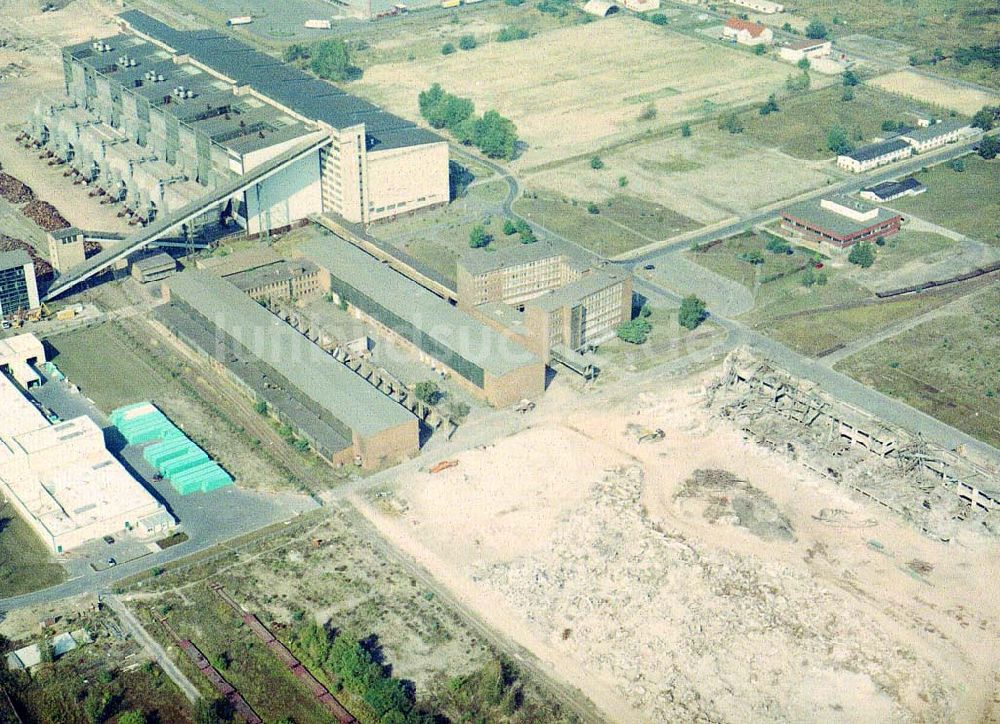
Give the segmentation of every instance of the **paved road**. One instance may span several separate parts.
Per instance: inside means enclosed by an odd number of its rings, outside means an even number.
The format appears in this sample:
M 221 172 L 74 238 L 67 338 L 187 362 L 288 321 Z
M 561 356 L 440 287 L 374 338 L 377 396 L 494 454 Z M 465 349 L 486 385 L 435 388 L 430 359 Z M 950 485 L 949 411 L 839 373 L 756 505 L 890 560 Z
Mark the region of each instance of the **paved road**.
M 188 699 L 193 703 L 201 696 L 199 692 L 174 663 L 162 647 L 145 629 L 134 615 L 116 595 L 107 595 L 103 599 L 117 615 L 124 626 L 152 657 Z

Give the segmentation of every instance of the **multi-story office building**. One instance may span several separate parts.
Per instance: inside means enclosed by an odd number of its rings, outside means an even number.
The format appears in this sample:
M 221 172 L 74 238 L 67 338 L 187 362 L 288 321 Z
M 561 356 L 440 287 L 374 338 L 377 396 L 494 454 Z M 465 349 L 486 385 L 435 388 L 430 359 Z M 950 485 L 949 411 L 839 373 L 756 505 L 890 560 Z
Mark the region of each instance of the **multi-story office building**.
M 19 312 L 27 312 L 39 307 L 40 303 L 33 261 L 26 251 L 18 250 L 7 252 L 0 252 L 0 317 L 8 317 Z

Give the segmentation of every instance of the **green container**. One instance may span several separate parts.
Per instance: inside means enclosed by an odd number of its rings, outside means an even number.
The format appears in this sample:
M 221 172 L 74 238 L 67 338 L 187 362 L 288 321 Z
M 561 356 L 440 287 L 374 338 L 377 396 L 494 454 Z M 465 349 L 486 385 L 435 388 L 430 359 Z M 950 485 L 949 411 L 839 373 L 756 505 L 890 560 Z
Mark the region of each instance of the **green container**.
M 208 455 L 199 449 L 178 458 L 165 462 L 162 467 L 162 474 L 166 477 L 171 478 L 180 473 L 191 469 L 208 460 Z

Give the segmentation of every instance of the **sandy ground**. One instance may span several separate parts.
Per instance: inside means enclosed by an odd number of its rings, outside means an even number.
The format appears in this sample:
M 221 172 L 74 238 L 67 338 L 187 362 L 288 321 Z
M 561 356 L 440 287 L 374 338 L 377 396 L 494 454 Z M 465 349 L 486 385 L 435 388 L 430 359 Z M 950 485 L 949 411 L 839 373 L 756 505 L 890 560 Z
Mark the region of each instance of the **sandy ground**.
M 473 51 L 441 56 L 420 64 L 394 63 L 368 67 L 357 89 L 395 111 L 417 119 L 417 94 L 437 81 L 448 91 L 473 99 L 480 113 L 492 107 L 512 119 L 529 147 L 519 163 L 531 165 L 589 150 L 612 138 L 634 135 L 679 120 L 699 117 L 707 107 L 716 108 L 764 98 L 783 83 L 788 72 L 786 65 L 678 35 L 623 16 L 604 21 L 555 30 L 526 41 L 484 44 Z M 652 101 L 659 112 L 655 121 L 638 122 L 638 114 Z
M 726 720 L 868 721 L 976 720 L 996 715 L 997 628 L 997 545 L 974 537 L 943 545 L 922 537 L 894 516 L 861 502 L 787 458 L 746 441 L 737 430 L 708 416 L 697 384 L 666 387 L 662 383 L 624 398 L 576 400 L 566 390 L 552 389 L 526 432 L 457 456 L 460 465 L 437 475 L 415 473 L 398 481 L 396 510 L 358 502 L 380 529 L 497 628 L 531 650 L 559 677 L 580 688 L 615 721 Z M 686 483 L 697 470 L 723 470 L 741 482 L 735 488 L 692 495 Z M 638 444 L 636 429 L 659 427 L 667 432 L 661 442 Z
M 942 78 L 932 78 L 910 71 L 901 71 L 877 77 L 869 81 L 871 85 L 903 96 L 910 97 L 922 102 L 936 104 L 970 116 L 986 105 L 995 105 L 1000 102 L 1000 94 L 986 92 L 958 85 Z
M 692 137 L 684 138 L 678 135 L 646 143 L 629 145 L 614 153 L 602 156 L 605 166 L 599 173 L 590 168 L 588 160 L 562 166 L 552 170 L 521 176 L 525 184 L 552 190 L 573 198 L 602 200 L 621 192 L 618 183 L 619 176 L 626 176 L 629 194 L 664 205 L 704 224 L 716 223 L 734 215 L 744 214 L 763 205 L 789 198 L 822 185 L 832 178 L 825 170 L 827 162 L 803 162 L 772 149 L 764 149 L 736 136 L 700 126 Z
M 116 210 L 89 197 L 84 186 L 75 186 L 63 176 L 63 167 L 50 167 L 34 153 L 15 143 L 14 138 L 39 102 L 59 102 L 64 94 L 61 46 L 116 33 L 116 28 L 109 18 L 116 8 L 97 0 L 76 0 L 60 11 L 40 14 L 38 2 L 0 2 L 4 24 L 0 31 L 0 39 L 6 41 L 6 47 L 0 49 L 0 69 L 14 63 L 24 69 L 0 78 L 0 104 L 4 109 L 0 123 L 0 158 L 3 170 L 28 184 L 39 197 L 53 204 L 70 223 L 85 229 L 126 232 L 131 228 L 123 219 L 117 217 Z

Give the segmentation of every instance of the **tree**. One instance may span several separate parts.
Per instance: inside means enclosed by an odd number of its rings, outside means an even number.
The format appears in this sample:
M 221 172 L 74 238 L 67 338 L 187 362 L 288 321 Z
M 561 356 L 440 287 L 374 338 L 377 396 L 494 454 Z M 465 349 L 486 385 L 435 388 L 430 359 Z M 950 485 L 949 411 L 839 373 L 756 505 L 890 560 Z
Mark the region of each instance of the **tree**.
M 856 73 L 852 70 L 848 69 L 843 72 L 842 77 L 843 85 L 850 87 L 857 86 L 860 82 L 860 80 Z
M 441 48 L 441 55 L 449 55 L 455 53 L 456 49 L 454 44 L 450 42 L 445 42 Z
M 795 92 L 808 90 L 811 84 L 811 78 L 808 72 L 803 72 L 798 75 L 789 75 L 786 81 L 786 88 L 791 91 Z
M 82 707 L 87 720 L 93 724 L 98 724 L 107 718 L 109 706 L 111 702 L 111 695 L 109 692 L 100 690 L 95 688 L 91 688 L 85 698 Z
M 811 67 L 811 63 L 808 57 L 803 57 L 796 63 L 797 67 L 804 71 L 806 71 Z
M 786 21 L 782 26 L 781 30 L 787 33 L 794 34 L 795 32 L 794 28 L 792 27 L 790 23 Z
M 454 136 L 462 145 L 474 145 L 476 141 L 476 130 L 479 119 L 475 115 L 471 115 L 459 123 L 451 129 Z
M 265 400 L 259 400 L 254 404 L 254 408 L 257 413 L 261 415 L 266 415 L 268 412 L 268 406 Z
M 853 87 L 847 86 L 843 88 L 843 91 L 840 99 L 844 102 L 849 102 L 854 100 L 855 95 Z
M 508 236 L 515 234 L 518 230 L 517 226 L 514 221 L 508 218 L 504 221 L 502 229 L 504 234 Z
M 487 246 L 491 240 L 490 236 L 482 225 L 477 224 L 471 228 L 469 238 L 469 246 L 472 248 L 481 248 Z
M 765 260 L 763 253 L 758 249 L 751 249 L 747 251 L 737 254 L 737 258 L 754 266 L 758 266 L 764 264 Z
M 760 115 L 765 116 L 780 110 L 776 100 L 775 94 L 771 94 L 765 103 L 760 107 L 759 111 Z
M 872 266 L 876 257 L 876 253 L 874 247 L 870 244 L 866 242 L 861 242 L 853 246 L 848 256 L 848 261 L 863 268 L 868 268 Z
M 469 50 L 473 49 L 477 47 L 477 43 L 473 34 L 467 34 L 460 37 L 459 42 L 459 48 L 463 50 Z
M 288 63 L 291 63 L 300 60 L 308 60 L 311 54 L 309 48 L 303 44 L 293 43 L 284 50 L 283 55 L 283 60 Z
M 517 135 L 517 129 L 512 121 L 504 117 L 494 110 L 486 112 L 476 124 L 476 144 L 488 157 L 495 158 L 513 159 L 516 151 Z
M 765 54 L 767 50 L 764 44 L 757 44 L 752 47 L 752 51 L 754 55 L 761 56 Z
M 744 126 L 738 114 L 734 112 L 723 117 L 719 122 L 719 126 L 720 130 L 726 130 L 733 134 L 738 134 L 743 132 Z
M 807 38 L 814 39 L 826 39 L 828 35 L 828 30 L 824 24 L 818 20 L 814 19 L 805 27 L 805 34 Z
M 196 703 L 194 709 L 194 720 L 195 724 L 220 724 L 224 722 L 232 721 L 233 717 L 232 705 L 226 700 L 222 698 L 209 701 L 201 697 Z
M 648 303 L 644 303 L 640 309 L 639 314 L 640 318 L 648 318 L 652 316 L 652 310 Z
M 678 314 L 678 321 L 680 325 L 690 330 L 697 328 L 708 316 L 706 306 L 704 301 L 694 295 L 688 295 L 682 301 Z
M 656 118 L 658 114 L 657 106 L 652 102 L 646 104 L 638 117 L 638 121 L 650 121 Z
M 882 122 L 880 127 L 883 132 L 894 132 L 897 127 L 897 123 L 891 119 L 887 119 Z
M 789 243 L 782 239 L 774 237 L 770 237 L 765 244 L 765 249 L 770 252 L 776 254 L 787 254 L 792 251 Z
M 853 149 L 853 144 L 851 143 L 845 130 L 837 125 L 828 130 L 827 137 L 827 145 L 828 149 L 839 155 L 850 153 Z
M 655 13 L 648 17 L 650 21 L 655 25 L 664 26 L 668 24 L 668 18 L 664 14 L 660 13 Z
M 146 724 L 146 718 L 141 710 L 131 710 L 119 715 L 117 722 L 119 724 Z
M 596 215 L 600 213 L 600 209 L 598 205 L 594 202 L 589 202 L 587 206 L 587 212 L 593 215 Z
M 618 184 L 619 188 L 624 188 L 628 186 L 628 179 L 627 177 L 623 175 L 618 178 Z
M 500 30 L 496 38 L 497 42 L 508 42 L 527 39 L 531 35 L 528 31 L 515 26 L 506 26 Z
M 638 345 L 646 342 L 653 326 L 644 318 L 640 317 L 629 321 L 620 323 L 616 329 L 616 336 L 625 342 Z
M 353 70 L 350 60 L 348 48 L 345 42 L 339 39 L 333 39 L 319 42 L 314 48 L 310 65 L 313 72 L 321 78 L 342 82 L 348 80 Z
M 597 155 L 593 155 L 590 160 L 590 167 L 595 170 L 600 170 L 604 168 L 604 163 L 602 159 Z
M 962 158 L 957 158 L 950 161 L 949 165 L 951 169 L 957 172 L 965 172 L 965 162 Z
M 985 106 L 976 112 L 972 118 L 971 125 L 984 131 L 988 131 L 993 128 L 995 121 L 995 114 L 993 109 L 989 106 Z
M 439 387 L 435 381 L 423 381 L 417 383 L 414 387 L 414 394 L 418 400 L 430 405 L 437 403 L 442 395 Z
M 681 133 L 682 137 L 690 137 L 692 134 L 690 123 L 684 122 L 681 126 Z
M 800 279 L 801 284 L 807 288 L 813 286 L 816 281 L 816 276 L 813 267 L 809 266 L 804 271 Z
M 978 155 L 984 159 L 991 160 L 997 157 L 998 153 L 1000 153 L 1000 139 L 994 136 L 984 136 L 979 144 Z

